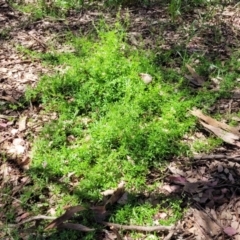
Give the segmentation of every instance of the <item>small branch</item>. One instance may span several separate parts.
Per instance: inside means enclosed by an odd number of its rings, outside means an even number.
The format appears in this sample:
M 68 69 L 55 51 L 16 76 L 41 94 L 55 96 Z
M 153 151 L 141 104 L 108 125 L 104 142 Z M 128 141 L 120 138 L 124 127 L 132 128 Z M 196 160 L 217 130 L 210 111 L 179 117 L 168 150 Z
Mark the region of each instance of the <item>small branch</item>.
M 21 60 L 23 61 L 18 61 L 7 63 L 9 64 L 4 64 L 4 67 L 11 66 L 11 65 L 22 64 L 31 63 L 34 61 L 28 60 Z
M 229 156 L 222 154 L 218 154 L 202 155 L 201 154 L 193 156 L 193 159 L 196 160 L 218 160 L 229 161 L 240 162 L 240 155 L 236 156 Z
M 19 226 L 25 224 L 25 223 L 37 220 L 54 220 L 57 218 L 55 217 L 48 216 L 42 215 L 36 215 L 38 216 L 34 216 L 29 218 L 25 220 L 20 222 L 21 223 L 16 224 Z
M 163 225 L 155 226 L 144 226 L 128 225 L 124 225 L 118 224 L 107 222 L 100 222 L 106 226 L 113 227 L 114 227 L 118 229 L 127 230 L 143 231 L 147 232 L 162 231 L 169 231 L 173 229 L 174 227 L 173 225 L 169 226 L 161 226 Z

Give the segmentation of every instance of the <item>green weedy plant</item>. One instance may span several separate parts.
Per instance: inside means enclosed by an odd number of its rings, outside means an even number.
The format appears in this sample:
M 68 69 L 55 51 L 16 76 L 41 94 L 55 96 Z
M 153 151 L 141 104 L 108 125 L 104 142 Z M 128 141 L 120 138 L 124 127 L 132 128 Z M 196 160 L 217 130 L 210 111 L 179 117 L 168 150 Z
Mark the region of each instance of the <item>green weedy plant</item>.
M 75 53 L 48 53 L 40 56 L 46 63 L 61 65 L 68 68 L 65 74 L 57 74 L 53 76 L 44 76 L 35 89 L 27 90 L 26 99 L 41 102 L 46 112 L 57 112 L 58 119 L 48 123 L 34 143 L 33 152 L 33 163 L 29 172 L 34 180 L 34 186 L 28 186 L 27 192 L 31 187 L 41 195 L 46 184 L 50 195 L 56 196 L 55 202 L 49 203 L 49 207 L 57 207 L 59 215 L 65 205 L 71 205 L 93 201 L 97 201 L 101 198 L 100 191 L 116 187 L 120 180 L 126 181 L 128 189 L 134 193 L 146 188 L 146 175 L 151 167 L 162 168 L 168 159 L 175 155 L 188 154 L 189 148 L 180 141 L 183 136 L 195 126 L 195 119 L 187 115 L 187 111 L 193 107 L 206 106 L 214 102 L 218 95 L 204 90 L 194 93 L 188 89 L 182 87 L 183 79 L 176 74 L 168 73 L 164 75 L 154 63 L 154 56 L 150 52 L 139 50 L 133 50 L 126 42 L 126 33 L 120 25 L 112 29 L 105 30 L 103 25 L 98 32 L 98 41 L 87 38 L 77 38 L 69 35 L 69 42 L 75 49 Z M 144 205 L 135 209 L 136 214 L 133 221 L 140 223 L 148 222 L 156 209 Z M 176 201 L 171 207 L 174 214 L 168 223 L 173 222 L 181 217 L 180 202 Z M 123 221 L 129 210 L 127 205 L 122 209 L 117 209 L 114 219 Z M 145 84 L 140 77 L 139 73 L 148 73 L 154 78 L 150 84 Z M 80 182 L 74 187 L 68 187 L 69 173 L 74 173 L 74 177 Z M 149 213 L 147 220 L 142 220 L 139 211 L 145 211 Z M 43 207 L 48 198 L 41 198 Z M 63 179 L 59 184 L 59 179 Z
M 131 6 L 147 5 L 151 4 L 151 0 L 105 0 L 104 2 L 106 6 L 111 7 L 119 6 L 120 5 L 124 7 Z
M 108 188 L 111 181 L 123 178 L 127 179 L 130 185 L 137 185 L 135 178 L 139 179 L 139 187 L 143 183 L 144 175 L 150 165 L 161 165 L 162 159 L 180 151 L 177 140 L 192 126 L 193 119 L 185 119 L 185 110 L 192 105 L 192 101 L 180 101 L 183 93 L 173 94 L 173 89 L 163 83 L 161 73 L 157 73 L 155 68 L 149 60 L 150 56 L 131 50 L 124 41 L 125 37 L 124 33 L 115 31 L 105 33 L 100 33 L 100 42 L 90 45 L 86 44 L 86 40 L 75 40 L 76 56 L 63 55 L 59 56 L 59 62 L 71 65 L 71 69 L 63 76 L 57 75 L 53 77 L 44 77 L 32 94 L 41 95 L 41 100 L 49 110 L 59 112 L 59 119 L 45 128 L 36 145 L 35 165 L 41 164 L 43 157 L 49 160 L 48 167 L 58 174 L 66 174 L 70 169 L 86 176 L 81 182 L 82 186 L 86 184 L 94 188 L 106 183 Z M 138 75 L 142 72 L 149 72 L 154 78 L 154 82 L 146 87 Z M 76 139 L 75 143 L 69 144 L 67 137 L 73 135 Z M 89 118 L 87 126 L 83 122 L 83 118 Z M 87 169 L 92 165 L 92 173 Z M 71 97 L 72 101 L 65 101 Z M 63 163 L 69 162 L 69 166 Z M 121 172 L 118 170 L 121 165 Z M 128 158 L 133 159 L 128 162 Z
M 210 5 L 209 1 L 201 0 L 171 0 L 168 7 L 169 13 L 172 19 L 172 20 L 176 20 L 177 16 L 181 15 L 182 11 L 190 10 L 194 10 L 194 8 L 201 6 L 205 6 Z
M 29 2 L 27 4 L 24 0 L 21 4 L 10 0 L 9 3 L 15 8 L 19 10 L 24 12 L 31 13 L 33 18 L 36 19 L 40 19 L 46 16 L 59 17 L 65 17 L 67 13 L 70 9 L 75 9 L 77 10 L 81 8 L 85 7 L 85 1 L 83 0 L 73 0 L 69 1 L 59 0 L 37 0 L 37 1 L 33 3 Z

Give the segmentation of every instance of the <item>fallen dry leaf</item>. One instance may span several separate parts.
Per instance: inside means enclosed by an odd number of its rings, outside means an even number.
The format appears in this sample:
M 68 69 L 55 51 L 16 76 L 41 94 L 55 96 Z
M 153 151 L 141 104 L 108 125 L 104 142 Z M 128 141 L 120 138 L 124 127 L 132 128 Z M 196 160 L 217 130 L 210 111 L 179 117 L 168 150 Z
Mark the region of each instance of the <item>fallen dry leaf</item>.
M 18 128 L 19 132 L 26 130 L 26 128 L 27 116 L 24 116 L 20 118 L 19 121 L 18 125 L 19 127 Z
M 8 127 L 8 124 L 6 123 L 0 122 L 0 128 L 4 128 Z
M 17 223 L 25 219 L 30 216 L 30 213 L 28 212 L 24 212 L 24 213 L 17 217 L 16 220 Z
M 204 239 L 213 239 L 212 237 L 215 236 L 216 236 L 221 232 L 221 228 L 205 213 L 196 209 L 195 208 L 193 213 L 195 221 L 201 226 L 202 230 L 206 233 L 205 236 L 206 238 Z M 207 238 L 207 236 L 212 236 L 210 237 L 212 238 Z
M 104 196 L 108 196 L 113 194 L 114 192 L 114 190 L 112 189 L 108 189 L 110 190 L 107 190 L 100 193 Z
M 232 145 L 234 145 L 240 147 L 240 142 L 237 142 L 238 139 L 239 141 L 239 136 L 236 135 L 230 132 L 225 131 L 220 128 L 212 126 L 203 122 L 204 121 L 200 121 L 201 124 L 206 128 L 212 132 L 217 136 L 223 140 L 223 141 Z
M 204 79 L 196 73 L 195 69 L 190 66 L 191 65 L 186 64 L 186 66 L 188 70 L 191 74 L 192 77 L 194 81 L 194 84 L 198 86 L 202 86 L 204 82 Z
M 120 182 L 117 188 L 113 193 L 112 195 L 107 201 L 105 205 L 105 206 L 110 203 L 111 205 L 118 201 L 121 198 L 125 191 L 125 182 L 121 181 L 123 182 Z
M 25 141 L 21 138 L 15 138 L 12 143 L 12 144 L 7 150 L 8 154 L 9 154 L 14 158 L 15 158 L 20 155 L 24 153 L 25 149 L 26 149 L 24 145 L 25 145 Z
M 187 184 L 187 181 L 185 177 L 177 176 L 169 176 L 168 178 L 171 183 L 182 184 L 180 185 L 185 185 L 186 182 Z
M 231 227 L 227 227 L 222 230 L 227 234 L 227 235 L 231 237 L 232 236 L 236 234 L 237 232 L 237 230 Z
M 80 211 L 86 210 L 85 209 L 85 208 L 79 205 L 80 206 L 69 207 L 63 215 L 57 218 L 48 225 L 45 229 L 46 230 L 54 228 L 58 226 L 64 222 L 65 221 L 69 219 L 76 213 Z
M 197 109 L 193 109 L 193 110 L 189 112 L 194 116 L 204 121 L 205 123 L 214 127 L 220 128 L 226 131 L 228 131 L 236 135 L 239 135 L 240 137 L 238 129 L 230 126 L 228 124 L 221 122 L 218 121 L 214 119 L 209 116 L 204 115 L 201 110 Z
M 147 84 L 151 83 L 153 79 L 152 80 L 152 76 L 146 73 L 140 73 L 139 75 L 145 84 Z
M 17 101 L 11 96 L 0 96 L 0 99 L 2 99 L 11 103 L 16 103 Z
M 223 166 L 221 165 L 219 165 L 217 166 L 219 174 L 221 172 L 223 172 Z
M 176 163 L 173 162 L 169 164 L 168 169 L 173 173 L 171 174 L 177 175 L 184 176 L 187 174 L 185 172 L 180 169 L 179 168 Z

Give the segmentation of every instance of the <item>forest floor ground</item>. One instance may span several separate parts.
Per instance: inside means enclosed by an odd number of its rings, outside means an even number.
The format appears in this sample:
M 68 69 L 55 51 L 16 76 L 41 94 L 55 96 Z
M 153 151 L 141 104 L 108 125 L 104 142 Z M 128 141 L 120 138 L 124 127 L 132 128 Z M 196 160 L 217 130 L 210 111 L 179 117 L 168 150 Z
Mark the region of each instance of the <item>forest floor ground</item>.
M 1 185 L 0 200 L 0 226 L 4 231 L 0 232 L 1 239 L 32 239 L 28 236 L 35 236 L 37 227 L 40 220 L 46 221 L 45 217 L 32 218 L 32 213 L 22 208 L 20 198 L 23 188 L 34 183 L 27 171 L 31 166 L 31 153 L 33 141 L 38 135 L 44 124 L 58 117 L 56 113 L 45 113 L 42 104 L 32 102 L 23 104 L 21 100 L 25 93 L 27 87 L 36 87 L 41 75 L 50 74 L 63 70 L 57 66 L 50 68 L 37 59 L 33 60 L 25 53 L 26 49 L 40 53 L 46 53 L 50 45 L 61 51 L 72 51 L 64 43 L 64 31 L 68 30 L 77 35 L 79 31 L 85 36 L 94 31 L 93 24 L 103 17 L 108 25 L 115 24 L 118 12 L 120 21 L 127 16 L 129 25 L 127 29 L 128 43 L 136 50 L 140 44 L 146 49 L 161 52 L 162 56 L 160 63 L 162 72 L 173 68 L 177 73 L 181 73 L 183 66 L 183 54 L 193 55 L 200 54 L 213 63 L 219 62 L 226 72 L 240 73 L 240 66 L 236 67 L 240 59 L 235 54 L 240 50 L 240 7 L 235 4 L 229 4 L 222 8 L 218 7 L 187 9 L 172 22 L 167 6 L 137 7 L 101 12 L 97 9 L 87 9 L 83 11 L 70 11 L 65 19 L 46 17 L 36 20 L 32 19 L 30 14 L 23 13 L 13 8 L 4 1 L 0 1 L 0 111 L 0 145 L 1 149 L 0 162 L 0 181 Z M 158 229 L 145 228 L 140 230 L 141 234 L 134 237 L 138 239 L 240 239 L 240 157 L 238 138 L 230 144 L 223 143 L 205 153 L 203 149 L 197 150 L 190 156 L 173 156 L 165 169 L 152 168 L 147 175 L 146 182 L 150 185 L 157 182 L 162 182 L 159 187 L 149 194 L 143 193 L 137 197 L 156 205 L 160 195 L 162 199 L 175 199 L 176 196 L 182 200 L 181 207 L 186 209 L 182 217 L 168 228 Z M 238 87 L 239 78 L 235 77 L 235 83 L 230 96 L 217 99 L 208 111 L 209 115 L 218 117 L 224 124 L 234 121 L 236 130 L 239 122 L 240 93 Z M 128 229 L 110 224 L 97 234 L 97 239 L 134 239 L 129 233 L 133 231 L 138 232 L 134 225 L 128 225 Z M 196 129 L 185 136 L 183 140 L 191 145 L 196 139 L 205 139 L 211 135 L 205 128 L 199 125 Z M 189 87 L 201 92 L 201 87 L 196 83 L 201 74 L 196 75 L 196 71 L 190 72 Z M 208 79 L 211 74 L 207 73 L 205 77 L 217 91 L 221 77 Z M 159 212 L 154 215 L 155 220 L 167 218 L 172 212 Z M 45 207 L 45 213 L 52 219 L 56 212 L 52 208 Z M 42 208 L 41 199 L 36 197 L 33 204 Z M 13 228 L 18 229 L 19 233 L 18 238 L 11 232 Z M 25 223 L 34 222 L 27 230 L 23 227 Z M 227 64 L 234 54 L 236 58 L 231 64 Z M 208 70 L 215 71 L 214 63 Z M 193 61 L 192 65 L 196 68 L 198 63 Z M 73 184 L 76 179 L 72 178 Z

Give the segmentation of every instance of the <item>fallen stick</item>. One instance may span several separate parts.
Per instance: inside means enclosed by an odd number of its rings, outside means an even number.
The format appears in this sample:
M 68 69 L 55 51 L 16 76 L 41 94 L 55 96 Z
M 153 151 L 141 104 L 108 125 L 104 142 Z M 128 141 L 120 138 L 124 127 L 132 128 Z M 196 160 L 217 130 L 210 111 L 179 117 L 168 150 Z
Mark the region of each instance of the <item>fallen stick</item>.
M 127 230 L 131 230 L 149 232 L 168 231 L 170 231 L 174 229 L 175 227 L 174 225 L 168 226 L 161 226 L 163 225 L 155 226 L 146 226 L 128 225 L 123 225 L 114 223 L 106 222 L 99 222 L 102 224 L 106 226 L 113 227 L 117 229 Z M 31 217 L 15 225 L 18 226 L 19 226 L 28 222 L 36 220 L 54 220 L 57 218 L 43 215 L 39 215 L 37 216 Z
M 57 218 L 55 217 L 48 216 L 42 215 L 36 215 L 38 216 L 34 216 L 22 221 L 17 224 L 17 226 L 19 226 L 25 224 L 25 223 L 37 220 L 54 220 Z
M 238 162 L 239 161 L 240 163 L 240 155 L 234 156 L 229 156 L 222 154 L 213 154 L 209 155 L 197 155 L 193 156 L 193 159 L 196 160 L 222 160 L 220 159 L 225 160 L 234 161 Z
M 144 226 L 128 225 L 123 225 L 114 223 L 106 222 L 101 222 L 103 225 L 111 227 L 114 227 L 118 229 L 127 230 L 143 231 L 147 232 L 162 231 L 170 231 L 175 228 L 174 227 L 173 225 L 169 226 L 161 226 L 163 225 L 155 226 Z

